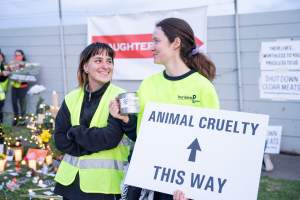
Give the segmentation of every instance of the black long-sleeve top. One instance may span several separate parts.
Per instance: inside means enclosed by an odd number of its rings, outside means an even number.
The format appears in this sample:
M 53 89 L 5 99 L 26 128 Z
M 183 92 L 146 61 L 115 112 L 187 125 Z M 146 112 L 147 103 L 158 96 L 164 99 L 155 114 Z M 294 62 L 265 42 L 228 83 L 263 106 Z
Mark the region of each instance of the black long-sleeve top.
M 71 122 L 70 113 L 65 102 L 64 101 L 57 115 L 55 123 L 54 139 L 57 149 L 65 153 L 75 156 L 80 156 L 114 148 L 118 145 L 122 138 L 124 132 L 131 140 L 135 141 L 136 137 L 136 117 L 133 115 L 129 117 L 129 121 L 127 124 L 109 115 L 108 120 L 108 126 L 101 128 L 93 127 L 89 128 L 90 123 L 103 95 L 110 83 L 107 83 L 97 91 L 90 93 L 85 88 L 83 102 L 81 106 L 80 121 L 80 125 L 75 126 L 71 126 Z M 79 179 L 78 173 L 75 180 L 70 186 L 64 186 L 58 183 L 56 185 L 54 192 L 69 199 L 104 199 L 104 196 L 98 196 L 101 194 L 91 194 L 82 192 L 79 187 Z
M 4 71 L 5 71 L 4 63 L 2 63 L 4 62 L 0 63 L 0 82 L 3 82 L 7 80 L 8 76 L 5 76 L 1 73 Z
M 94 127 L 90 128 L 89 127 L 91 120 L 99 104 L 101 99 L 109 84 L 110 83 L 106 83 L 101 89 L 90 94 L 87 90 L 85 90 L 84 99 L 81 107 L 80 120 L 80 125 L 75 126 L 71 126 L 70 113 L 64 100 L 56 118 L 55 125 L 54 138 L 57 149 L 65 153 L 75 156 L 80 156 L 89 154 L 104 150 L 112 149 L 118 145 L 122 138 L 124 132 L 131 140 L 135 141 L 136 135 L 136 116 L 129 116 L 129 122 L 126 124 L 120 120 L 116 119 L 109 115 L 108 119 L 108 123 L 107 127 L 102 128 L 98 128 Z

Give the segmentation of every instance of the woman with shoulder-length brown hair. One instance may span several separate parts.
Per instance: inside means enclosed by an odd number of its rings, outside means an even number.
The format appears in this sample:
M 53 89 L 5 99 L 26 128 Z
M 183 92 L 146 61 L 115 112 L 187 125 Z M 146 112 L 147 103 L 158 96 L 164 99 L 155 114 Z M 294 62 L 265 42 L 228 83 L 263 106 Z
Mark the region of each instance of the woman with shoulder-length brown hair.
M 96 199 L 109 200 L 114 200 L 120 198 L 120 185 L 124 175 L 123 168 L 126 163 L 129 152 L 128 138 L 123 135 L 124 131 L 130 138 L 135 137 L 135 126 L 136 121 L 134 117 L 125 116 L 119 119 L 113 118 L 109 113 L 110 101 L 116 98 L 116 96 L 125 91 L 111 83 L 113 70 L 115 53 L 111 47 L 104 43 L 93 43 L 88 46 L 81 52 L 79 65 L 77 74 L 79 87 L 66 95 L 58 113 L 56 119 L 54 138 L 57 149 L 64 153 L 63 159 L 58 169 L 55 179 L 57 183 L 54 191 L 65 199 L 76 200 L 92 200 Z

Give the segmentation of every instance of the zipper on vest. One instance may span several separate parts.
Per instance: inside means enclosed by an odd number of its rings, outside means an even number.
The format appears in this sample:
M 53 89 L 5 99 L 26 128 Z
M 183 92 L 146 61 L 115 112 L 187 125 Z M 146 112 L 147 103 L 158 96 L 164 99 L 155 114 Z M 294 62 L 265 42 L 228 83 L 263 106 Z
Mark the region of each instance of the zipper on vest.
M 93 95 L 90 93 L 93 93 L 89 90 L 88 85 L 87 83 L 86 88 L 86 92 L 87 90 L 89 94 L 88 97 L 88 101 L 92 100 L 91 99 L 91 95 Z

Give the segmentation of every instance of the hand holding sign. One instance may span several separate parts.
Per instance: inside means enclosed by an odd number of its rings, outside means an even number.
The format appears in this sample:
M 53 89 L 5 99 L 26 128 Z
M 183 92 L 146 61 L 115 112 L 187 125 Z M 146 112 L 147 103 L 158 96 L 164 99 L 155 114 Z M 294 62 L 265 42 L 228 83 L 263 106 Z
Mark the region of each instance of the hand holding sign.
M 173 200 L 187 200 L 187 198 L 185 198 L 185 194 L 181 191 L 180 190 L 176 190 L 173 195 Z

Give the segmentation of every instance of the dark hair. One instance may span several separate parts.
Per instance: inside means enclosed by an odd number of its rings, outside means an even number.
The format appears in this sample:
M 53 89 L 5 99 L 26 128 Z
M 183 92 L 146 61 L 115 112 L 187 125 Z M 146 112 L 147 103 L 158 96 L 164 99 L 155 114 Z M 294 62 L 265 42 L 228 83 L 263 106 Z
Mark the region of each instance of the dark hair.
M 3 52 L 0 52 L 1 57 L 2 55 L 3 60 L 0 64 L 1 65 L 5 65 L 6 63 L 5 56 Z
M 84 69 L 84 65 L 88 62 L 90 58 L 96 55 L 101 54 L 104 52 L 110 57 L 112 58 L 112 62 L 114 63 L 115 52 L 114 51 L 108 44 L 96 42 L 89 45 L 82 51 L 80 55 L 80 59 L 78 68 L 77 73 L 77 77 L 79 84 L 80 88 L 81 87 L 88 81 L 88 76 L 85 72 Z
M 23 50 L 19 49 L 15 50 L 15 53 L 18 53 L 16 52 L 21 53 L 22 57 L 23 55 L 23 60 L 21 61 L 26 61 L 27 60 L 25 54 Z
M 195 40 L 194 32 L 190 26 L 187 22 L 181 19 L 177 18 L 166 18 L 156 24 L 156 27 L 160 27 L 165 34 L 171 44 L 177 37 L 181 40 L 180 56 L 183 61 L 188 67 L 197 71 L 211 81 L 215 78 L 216 70 L 214 63 L 205 55 L 199 52 L 194 54 L 192 54 L 193 49 L 197 48 Z

